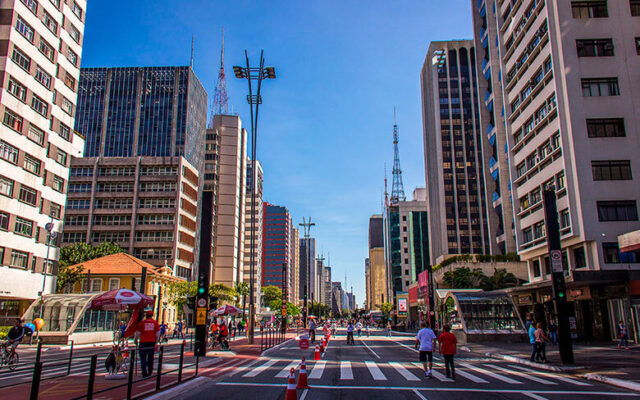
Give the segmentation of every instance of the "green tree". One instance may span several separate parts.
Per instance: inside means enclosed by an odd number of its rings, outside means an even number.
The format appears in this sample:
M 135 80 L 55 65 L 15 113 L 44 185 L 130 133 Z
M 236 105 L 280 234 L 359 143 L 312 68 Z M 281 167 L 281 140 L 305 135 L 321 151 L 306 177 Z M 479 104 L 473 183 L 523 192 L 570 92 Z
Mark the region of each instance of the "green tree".
M 182 314 L 183 307 L 187 304 L 187 297 L 191 297 L 196 295 L 197 291 L 197 281 L 193 281 L 189 282 L 185 281 L 180 282 L 173 282 L 168 285 L 166 294 L 168 298 L 170 303 L 176 307 L 179 311 L 178 312 Z
M 388 302 L 384 302 L 386 303 L 382 303 L 379 308 L 386 320 L 387 318 L 388 320 L 391 311 L 393 308 L 393 304 Z
M 447 271 L 443 276 L 444 285 L 449 288 L 458 289 L 462 289 L 481 288 L 482 284 L 487 278 L 482 272 L 482 270 L 478 268 L 472 270 L 466 267 L 462 267 Z
M 264 303 L 273 309 L 275 307 L 271 307 L 271 303 L 276 300 L 280 301 L 281 305 L 282 294 L 282 290 L 276 286 L 267 286 L 262 288 L 262 290 Z
M 124 252 L 125 250 L 115 243 L 105 242 L 94 247 L 90 244 L 81 242 L 77 242 L 61 248 L 60 253 L 56 291 L 61 292 L 70 291 L 75 283 L 82 279 L 85 275 L 82 266 L 73 266 L 90 260 L 108 255 Z
M 232 302 L 236 299 L 237 295 L 235 289 L 220 283 L 216 283 L 209 286 L 209 294 L 218 298 L 218 304 L 210 306 L 213 307 L 218 307 L 224 303 L 228 303 Z
M 495 269 L 494 274 L 490 277 L 484 276 L 480 284 L 481 288 L 486 291 L 497 290 L 516 286 L 520 283 L 517 278 L 514 274 L 509 272 L 505 269 Z
M 246 282 L 238 282 L 237 284 L 236 282 L 235 290 L 237 294 L 237 303 L 239 304 L 241 299 L 243 317 L 245 313 L 246 298 L 249 294 L 249 284 Z

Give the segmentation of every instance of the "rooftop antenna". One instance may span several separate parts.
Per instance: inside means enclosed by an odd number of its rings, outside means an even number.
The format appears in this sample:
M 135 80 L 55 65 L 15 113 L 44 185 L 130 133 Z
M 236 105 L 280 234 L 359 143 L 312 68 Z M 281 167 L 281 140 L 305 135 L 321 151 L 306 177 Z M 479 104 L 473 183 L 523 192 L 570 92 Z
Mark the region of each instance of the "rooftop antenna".
M 194 36 L 192 33 L 191 49 L 190 66 L 192 68 L 193 68 L 194 50 Z
M 394 162 L 392 172 L 393 182 L 392 182 L 391 205 L 396 205 L 400 201 L 405 201 L 406 198 L 403 187 L 402 175 L 402 171 L 400 166 L 400 162 L 398 144 L 399 139 L 398 126 L 396 120 L 396 110 L 394 106 L 394 118 L 393 133 L 394 155 Z
M 388 208 L 389 204 L 389 200 L 387 186 L 386 163 L 385 162 L 384 167 L 384 205 L 385 209 Z
M 223 26 L 222 34 L 222 38 L 220 67 L 216 85 L 214 95 L 214 108 L 213 106 L 212 111 L 211 121 L 213 121 L 213 115 L 222 115 L 220 114 L 228 115 L 228 99 L 226 87 L 226 77 L 224 67 L 224 28 Z

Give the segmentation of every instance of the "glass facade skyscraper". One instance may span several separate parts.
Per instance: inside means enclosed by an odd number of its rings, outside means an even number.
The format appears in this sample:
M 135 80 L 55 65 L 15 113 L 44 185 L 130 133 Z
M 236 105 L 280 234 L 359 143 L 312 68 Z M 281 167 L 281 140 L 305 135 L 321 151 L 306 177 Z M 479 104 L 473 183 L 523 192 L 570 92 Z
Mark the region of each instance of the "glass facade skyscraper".
M 206 121 L 207 94 L 191 68 L 192 67 L 133 67 L 111 68 L 83 68 L 80 75 L 75 130 L 86 137 L 84 157 L 183 156 L 202 173 L 204 165 L 204 140 Z

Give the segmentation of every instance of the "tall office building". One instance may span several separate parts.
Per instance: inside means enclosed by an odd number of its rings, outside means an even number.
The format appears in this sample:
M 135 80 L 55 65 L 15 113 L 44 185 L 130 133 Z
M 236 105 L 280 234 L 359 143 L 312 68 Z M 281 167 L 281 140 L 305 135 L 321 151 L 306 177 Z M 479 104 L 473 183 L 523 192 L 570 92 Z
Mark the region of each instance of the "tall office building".
M 344 305 L 343 301 L 344 293 L 341 282 L 332 282 L 331 286 L 332 288 L 332 294 L 331 309 L 334 315 L 338 315 L 342 314 L 343 306 Z
M 324 294 L 323 281 L 323 271 L 325 266 L 324 264 L 325 258 L 320 254 L 316 259 L 316 272 L 314 290 L 312 291 L 314 300 L 322 304 L 323 292 Z
M 82 68 L 80 76 L 75 130 L 86 137 L 84 157 L 71 159 L 71 171 L 63 243 L 87 242 L 97 244 L 105 241 L 116 242 L 131 254 L 157 266 L 170 266 L 176 276 L 188 279 L 193 276 L 193 262 L 197 258 L 199 199 L 202 182 L 200 175 L 203 168 L 207 94 L 191 68 L 187 67 L 152 67 Z
M 217 192 L 216 197 L 214 251 L 214 267 L 211 281 L 232 287 L 243 278 L 241 276 L 244 270 L 245 218 L 244 214 L 246 209 L 247 133 L 239 117 L 231 115 L 215 115 L 212 122 L 207 130 L 207 135 L 219 135 L 217 149 L 207 150 L 207 154 L 217 154 L 217 181 L 205 180 L 205 185 L 212 183 Z
M 263 246 L 262 269 L 262 286 L 276 286 L 283 289 L 283 279 L 286 279 L 287 297 L 289 301 L 293 301 L 293 293 L 292 288 L 294 284 L 293 280 L 294 276 L 291 260 L 291 250 L 292 242 L 291 228 L 292 226 L 290 214 L 286 207 L 274 205 L 264 202 L 263 231 Z
M 488 227 L 495 224 L 496 214 L 492 212 L 488 218 L 485 184 L 488 174 L 483 161 L 483 139 L 480 127 L 477 85 L 475 51 L 472 40 L 431 42 L 421 74 L 424 138 L 425 171 L 429 217 L 429 250 L 431 263 L 436 264 L 449 254 L 489 254 L 491 250 Z
M 316 251 L 316 243 L 315 238 L 301 238 L 299 244 L 300 242 L 300 298 L 303 299 L 305 292 L 305 286 L 309 302 L 313 300 L 317 301 L 318 290 L 317 289 L 317 274 Z
M 300 283 L 300 258 L 299 231 L 292 222 L 291 229 L 291 264 L 293 269 L 292 274 L 292 296 L 291 296 L 293 304 L 298 304 L 301 295 L 299 281 Z
M 0 129 L 0 242 L 0 308 L 7 320 L 0 319 L 0 325 L 9 325 L 14 317 L 21 316 L 28 304 L 42 292 L 46 294 L 54 292 L 59 253 L 56 238 L 49 239 L 45 225 L 52 222 L 54 231 L 59 233 L 65 210 L 70 158 L 81 154 L 85 139 L 73 131 L 85 18 L 86 0 L 62 2 L 11 1 L 0 4 L 4 28 L 0 35 L 3 44 L 0 51 L 3 74 L 2 85 L 4 89 L 0 94 L 0 111 L 4 117 Z
M 400 286 L 402 292 L 407 292 L 409 285 L 413 282 L 417 281 L 418 274 L 426 270 L 429 264 L 428 219 L 426 196 L 426 188 L 415 188 L 412 199 L 398 202 L 400 247 L 401 251 L 400 258 L 400 262 L 401 268 L 398 274 L 393 274 L 392 276 L 394 287 Z M 401 282 L 398 284 L 398 278 Z
M 551 267 L 548 259 L 541 190 L 555 188 L 561 231 L 562 253 L 569 287 L 575 295 L 569 295 L 571 314 L 575 316 L 579 337 L 608 339 L 615 336 L 615 320 L 629 320 L 628 300 L 634 273 L 640 268 L 640 254 L 620 252 L 616 236 L 639 228 L 637 201 L 640 197 L 639 180 L 640 161 L 636 155 L 640 120 L 640 5 L 636 0 L 588 1 L 531 0 L 524 2 L 472 2 L 477 39 L 484 47 L 478 54 L 487 69 L 498 70 L 498 85 L 493 72 L 484 76 L 493 82 L 489 96 L 503 98 L 508 165 L 499 164 L 499 168 L 507 168 L 510 175 L 517 249 L 522 259 L 528 262 L 530 280 L 538 288 L 522 292 L 522 299 L 541 305 L 535 309 L 537 318 L 545 318 L 540 307 L 549 293 Z
M 327 306 L 327 307 L 331 307 L 331 295 L 332 291 L 331 278 L 332 278 L 331 273 L 331 267 L 328 265 L 323 267 L 323 287 L 321 303 Z
M 372 298 L 371 289 L 371 279 L 370 262 L 370 258 L 365 258 L 365 309 L 370 312 L 371 308 Z
M 368 260 L 369 272 L 369 294 L 367 298 L 368 305 L 370 310 L 377 310 L 382 303 L 390 301 L 388 293 L 389 281 L 389 272 L 386 267 L 385 260 L 385 250 L 384 221 L 382 215 L 372 215 L 369 221 L 369 232 L 368 236 L 369 254 Z
M 247 174 L 246 197 L 245 210 L 244 247 L 244 259 L 243 263 L 244 269 L 241 281 L 248 284 L 251 280 L 251 253 L 253 252 L 254 271 L 253 282 L 255 295 L 259 297 L 261 292 L 262 272 L 262 252 L 263 208 L 263 171 L 260 161 L 255 162 L 256 167 L 254 172 L 251 160 L 247 156 Z M 254 234 L 253 247 L 251 246 L 252 196 L 251 189 L 253 182 L 256 182 L 256 188 L 254 216 Z M 255 303 L 257 305 L 261 304 L 258 298 Z

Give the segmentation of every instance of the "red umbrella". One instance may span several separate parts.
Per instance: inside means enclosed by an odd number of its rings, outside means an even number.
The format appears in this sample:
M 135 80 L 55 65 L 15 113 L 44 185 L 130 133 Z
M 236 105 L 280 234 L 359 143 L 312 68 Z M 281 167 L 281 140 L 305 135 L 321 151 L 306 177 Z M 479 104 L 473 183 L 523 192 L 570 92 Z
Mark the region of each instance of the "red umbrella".
M 154 303 L 154 299 L 144 294 L 128 289 L 116 289 L 104 293 L 100 295 L 92 300 L 90 308 L 96 310 L 123 311 L 127 309 L 139 308 L 143 308 Z
M 213 311 L 213 315 L 216 316 L 231 315 L 235 315 L 242 312 L 241 311 L 241 310 L 234 306 L 229 305 L 225 305 Z

